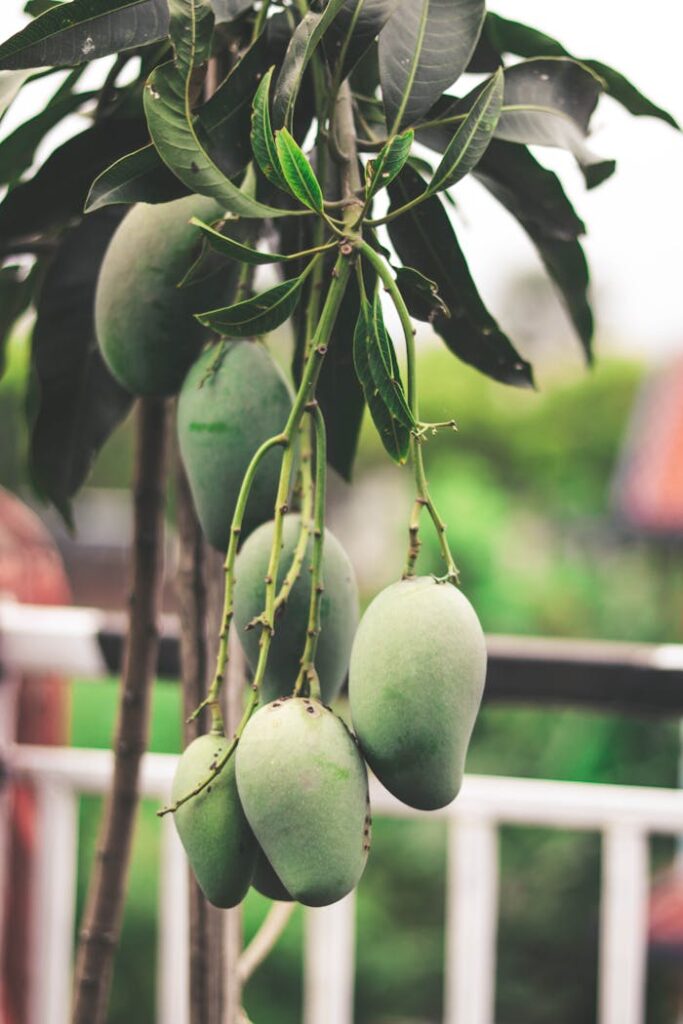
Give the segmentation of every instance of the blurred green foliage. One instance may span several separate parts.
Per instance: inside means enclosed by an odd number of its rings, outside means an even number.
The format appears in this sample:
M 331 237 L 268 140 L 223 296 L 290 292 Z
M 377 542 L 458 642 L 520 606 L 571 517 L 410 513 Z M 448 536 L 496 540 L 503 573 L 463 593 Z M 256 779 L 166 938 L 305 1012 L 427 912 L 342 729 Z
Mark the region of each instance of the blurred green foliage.
M 514 391 L 482 379 L 440 349 L 426 347 L 421 356 L 422 416 L 430 422 L 457 417 L 459 432 L 441 431 L 425 446 L 428 474 L 471 600 L 489 631 L 653 641 L 680 639 L 683 598 L 676 560 L 644 543 L 620 539 L 610 520 L 609 487 L 619 446 L 642 372 L 634 363 L 607 361 L 571 380 L 558 380 L 541 393 Z M 503 828 L 501 835 L 502 874 L 496 1024 L 594 1024 L 600 854 L 597 835 Z M 358 929 L 357 1024 L 425 1024 L 441 1019 L 446 831 L 439 822 L 375 821 L 372 855 L 359 891 Z M 471 772 L 645 785 L 677 784 L 678 724 L 566 710 L 488 708 L 480 716 L 467 765 Z M 153 1017 L 159 827 L 152 806 L 144 805 L 139 818 L 130 891 L 109 1024 L 147 1024 Z M 295 1024 L 300 1020 L 302 912 L 297 910 L 278 948 L 248 986 L 245 1003 L 255 1024 Z M 74 685 L 73 740 L 76 745 L 109 746 L 115 714 L 115 684 Z M 14 434 L 0 452 L 0 479 L 11 486 L 21 483 L 22 434 L 15 414 L 21 406 L 22 346 L 17 347 L 0 393 L 0 422 Z M 158 751 L 177 751 L 180 743 L 180 706 L 177 686 L 160 683 L 156 689 L 151 747 Z M 100 485 L 125 486 L 129 470 L 130 425 L 107 444 L 92 479 Z M 647 1024 L 669 1024 L 673 1017 L 675 975 L 665 965 L 651 964 Z M 82 801 L 79 894 L 80 909 L 95 840 L 99 801 Z M 368 422 L 363 429 L 358 475 L 377 472 L 387 462 Z M 267 911 L 267 901 L 252 893 L 245 904 L 244 931 L 248 941 Z M 438 547 L 425 525 L 421 569 L 439 570 Z M 670 842 L 653 845 L 655 868 L 671 857 Z

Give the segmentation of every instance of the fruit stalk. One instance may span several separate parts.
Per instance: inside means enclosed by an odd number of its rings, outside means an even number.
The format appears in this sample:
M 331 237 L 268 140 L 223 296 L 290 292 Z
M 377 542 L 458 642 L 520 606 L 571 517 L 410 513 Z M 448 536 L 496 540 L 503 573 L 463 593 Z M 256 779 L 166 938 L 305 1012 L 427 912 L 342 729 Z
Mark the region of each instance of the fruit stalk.
M 419 534 L 419 522 L 422 509 L 427 508 L 436 531 L 441 552 L 447 568 L 446 579 L 457 583 L 459 574 L 448 543 L 445 525 L 431 497 L 426 476 L 420 438 L 413 431 L 410 442 L 416 489 L 416 500 L 414 504 L 409 527 L 409 548 L 403 577 L 415 576 L 415 566 L 420 547 Z M 360 245 L 361 252 L 373 266 L 390 296 L 398 313 L 405 339 L 407 374 L 407 401 L 415 420 L 419 425 L 419 402 L 417 386 L 415 340 L 414 330 L 410 316 L 402 296 L 388 267 L 382 257 L 363 241 Z
M 168 415 L 164 400 L 143 399 L 138 407 L 136 460 L 134 490 L 134 535 L 132 559 L 132 586 L 129 604 L 129 635 L 123 671 L 115 745 L 113 786 L 108 799 L 80 933 L 77 956 L 73 1024 L 103 1024 L 106 1016 L 114 954 L 120 930 L 134 823 L 138 800 L 139 765 L 147 743 L 151 689 L 156 668 L 158 649 L 158 630 L 163 572 L 163 529 Z

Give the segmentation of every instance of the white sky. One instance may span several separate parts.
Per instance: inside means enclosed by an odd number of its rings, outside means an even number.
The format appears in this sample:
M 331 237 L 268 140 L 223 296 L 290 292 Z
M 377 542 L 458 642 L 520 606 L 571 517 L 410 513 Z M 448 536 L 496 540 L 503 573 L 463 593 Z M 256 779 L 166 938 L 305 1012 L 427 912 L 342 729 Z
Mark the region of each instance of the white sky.
M 537 151 L 543 162 L 560 172 L 574 202 L 589 231 L 586 244 L 593 275 L 600 336 L 648 358 L 683 350 L 683 201 L 680 194 L 683 177 L 683 136 L 656 119 L 631 117 L 614 102 L 603 99 L 594 119 L 593 151 L 618 160 L 617 174 L 596 190 L 587 193 L 570 155 L 552 150 Z M 680 86 L 680 40 L 683 27 L 682 0 L 651 0 L 645 5 L 625 0 L 491 0 L 492 11 L 530 23 L 556 37 L 577 56 L 598 58 L 624 72 L 639 88 L 683 123 L 683 91 Z M 519 228 L 475 182 L 465 181 L 458 187 L 462 238 L 476 280 L 493 311 L 499 313 L 501 298 L 510 274 L 521 274 L 539 266 L 534 251 Z M 42 99 L 56 87 L 52 80 L 37 84 L 20 97 L 2 123 L 2 136 L 41 106 Z M 5 38 L 21 27 L 23 0 L 4 0 L 0 33 Z

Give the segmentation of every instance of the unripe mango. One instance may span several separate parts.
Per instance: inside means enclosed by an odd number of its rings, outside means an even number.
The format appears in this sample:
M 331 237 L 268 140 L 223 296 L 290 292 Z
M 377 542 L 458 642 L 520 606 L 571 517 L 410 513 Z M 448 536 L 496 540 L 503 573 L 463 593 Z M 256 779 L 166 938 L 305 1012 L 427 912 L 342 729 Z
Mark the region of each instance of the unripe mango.
M 326 528 L 323 553 L 323 593 L 321 603 L 321 631 L 318 640 L 315 662 L 321 686 L 322 700 L 327 705 L 337 695 L 347 673 L 352 643 L 359 617 L 357 585 L 353 568 L 345 551 L 335 536 Z M 276 620 L 262 692 L 264 702 L 291 694 L 300 668 L 300 661 L 306 640 L 310 597 L 310 570 L 313 541 L 310 536 L 301 572 Z M 262 612 L 264 601 L 264 578 L 267 573 L 274 528 L 272 521 L 263 525 L 247 539 L 236 561 L 235 620 L 243 648 L 250 666 L 255 669 L 259 651 L 259 629 L 244 631 L 247 624 Z M 300 520 L 299 515 L 286 515 L 283 524 L 283 544 L 278 573 L 278 589 L 291 564 L 299 534 Z
M 194 215 L 210 223 L 222 214 L 221 206 L 213 199 L 192 195 L 164 204 L 136 204 L 124 218 L 110 241 L 99 275 L 95 303 L 96 334 L 103 357 L 115 378 L 130 392 L 137 395 L 169 395 L 177 392 L 206 335 L 206 329 L 195 320 L 193 314 L 219 305 L 226 291 L 226 273 L 224 269 L 186 287 L 177 287 L 189 268 L 201 238 L 199 229 L 188 222 Z
M 292 902 L 292 898 L 281 882 L 264 853 L 259 846 L 257 853 L 252 885 L 258 892 L 269 899 L 284 902 Z
M 425 810 L 444 806 L 454 799 L 461 786 L 467 749 L 481 700 L 486 674 L 486 651 L 484 635 L 474 609 L 461 592 L 449 583 L 438 583 L 430 576 L 399 581 L 382 591 L 370 605 L 362 619 L 354 641 L 349 672 L 349 696 L 352 721 L 366 760 L 384 786 L 404 803 Z
M 354 739 L 341 719 L 319 702 L 305 698 L 279 699 L 257 710 L 245 729 L 237 749 L 237 784 L 244 811 L 261 848 L 282 883 L 293 898 L 308 906 L 324 906 L 340 900 L 357 885 L 364 869 L 370 842 L 367 771 Z
M 199 519 L 206 537 L 212 545 L 222 551 L 227 550 L 232 519 L 243 477 L 253 456 L 262 443 L 283 430 L 291 408 L 291 392 L 283 375 L 261 342 L 235 341 L 212 347 L 203 352 L 188 373 L 179 396 L 177 418 L 179 446 Z M 242 537 L 272 515 L 278 483 L 282 450 L 275 448 L 268 452 L 258 467 L 248 502 L 242 529 Z
M 177 809 L 174 818 L 179 835 L 198 883 L 207 899 L 216 906 L 224 908 L 236 906 L 244 897 L 250 885 L 254 869 L 257 845 L 240 803 L 235 778 L 235 753 L 208 786 Z M 172 798 L 174 802 L 183 797 L 204 781 L 227 748 L 228 741 L 222 737 L 209 734 L 198 737 L 186 749 L 179 760 L 172 787 Z

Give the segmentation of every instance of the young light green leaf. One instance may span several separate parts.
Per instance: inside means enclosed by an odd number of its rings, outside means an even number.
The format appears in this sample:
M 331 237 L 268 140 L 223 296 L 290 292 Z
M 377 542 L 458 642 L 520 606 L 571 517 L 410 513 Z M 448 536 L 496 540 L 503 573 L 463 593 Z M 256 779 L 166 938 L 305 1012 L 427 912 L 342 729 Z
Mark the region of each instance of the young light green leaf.
M 229 236 L 223 234 L 196 218 L 192 218 L 190 222 L 199 227 L 212 249 L 235 260 L 252 265 L 264 265 L 296 260 L 305 255 L 310 255 L 310 251 L 306 253 L 298 252 L 288 254 L 267 252 L 255 249 Z M 327 246 L 319 248 L 330 248 Z
M 371 369 L 370 352 L 375 346 L 375 331 L 372 306 L 363 298 L 354 332 L 353 347 L 354 366 L 374 423 L 384 447 L 392 459 L 400 464 L 404 464 L 408 456 L 410 445 L 410 430 L 399 420 L 394 417 L 384 400 L 376 383 Z
M 230 212 L 246 218 L 274 217 L 287 215 L 290 211 L 276 209 L 259 202 L 236 186 L 224 175 L 206 150 L 197 133 L 192 101 L 195 70 L 206 62 L 210 54 L 213 24 L 213 14 L 208 0 L 168 0 L 171 14 L 171 34 L 176 58 L 157 68 L 148 79 L 144 93 L 144 107 L 149 131 L 155 146 L 166 165 L 191 191 L 215 198 Z
M 324 34 L 347 0 L 328 0 L 323 10 L 319 12 L 309 11 L 297 27 L 292 36 L 285 55 L 276 84 L 273 107 L 274 122 L 278 127 L 291 126 L 294 108 L 306 68 Z
M 284 282 L 260 294 L 231 306 L 198 314 L 196 318 L 203 324 L 221 334 L 232 337 L 252 337 L 270 332 L 288 320 L 294 311 L 300 299 L 302 285 L 306 274 Z
M 370 200 L 378 191 L 390 184 L 400 172 L 408 159 L 414 138 L 414 131 L 410 129 L 400 135 L 393 137 L 387 142 L 374 160 L 369 161 L 366 167 L 366 200 Z
M 76 65 L 105 55 L 135 48 L 167 37 L 169 26 L 169 14 L 166 0 L 73 0 L 49 9 L 3 43 L 0 47 L 0 68 L 10 69 Z
M 304 205 L 318 213 L 323 211 L 323 195 L 322 190 L 309 161 L 299 146 L 285 127 L 275 133 L 275 143 L 280 166 L 290 192 Z
M 271 125 L 269 103 L 270 88 L 274 67 L 271 67 L 260 82 L 253 99 L 251 141 L 252 149 L 257 163 L 261 171 L 268 180 L 284 191 L 288 191 L 281 169 Z
M 504 80 L 503 71 L 500 67 L 486 85 L 478 94 L 466 116 L 455 133 L 432 177 L 426 192 L 430 195 L 454 185 L 472 171 L 483 155 L 491 140 L 500 116 L 504 91 Z

